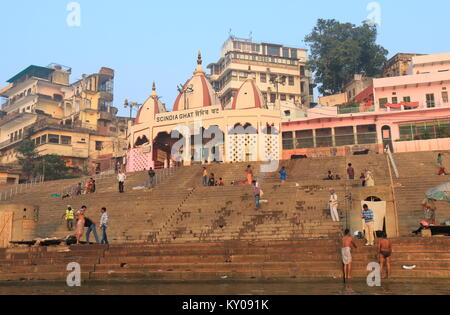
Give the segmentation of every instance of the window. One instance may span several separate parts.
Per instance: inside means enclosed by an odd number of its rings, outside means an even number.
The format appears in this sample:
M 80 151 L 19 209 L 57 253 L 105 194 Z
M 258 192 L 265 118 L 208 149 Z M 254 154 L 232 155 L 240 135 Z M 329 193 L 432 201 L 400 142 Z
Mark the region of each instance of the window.
M 285 58 L 289 58 L 289 49 L 287 48 L 283 48 L 283 57 Z
M 268 45 L 267 47 L 268 51 L 267 49 L 267 54 L 271 56 L 280 56 L 280 48 L 281 47 L 277 46 Z
M 291 59 L 298 59 L 297 49 L 291 49 Z
M 301 77 L 305 77 L 306 71 L 305 70 L 305 66 L 301 66 L 300 69 L 300 73 Z
M 288 82 L 290 86 L 294 86 L 295 85 L 295 81 L 294 76 L 289 76 L 288 78 Z
M 46 144 L 47 142 L 47 135 L 43 135 L 41 138 L 41 142 L 42 144 Z
M 387 108 L 386 107 L 387 102 L 388 104 L 388 99 L 386 98 L 383 98 L 379 99 L 379 104 L 381 109 Z
M 286 94 L 281 94 L 280 97 L 281 101 L 286 101 L 287 99 L 287 98 Z
M 267 81 L 267 75 L 265 73 L 261 73 L 260 75 L 260 79 L 261 83 L 266 83 Z
M 271 92 L 270 99 L 270 103 L 275 103 L 276 101 L 276 94 L 272 93 Z
M 48 142 L 52 144 L 59 144 L 59 135 L 55 135 L 49 134 L 48 137 Z
M 296 138 L 295 145 L 297 149 L 306 148 L 314 148 L 314 143 L 313 130 L 303 130 L 299 131 L 296 131 L 295 136 Z
M 330 128 L 325 128 L 323 129 L 317 129 L 316 132 L 316 143 L 317 147 L 332 147 L 333 145 L 332 129 Z
M 96 151 L 102 151 L 103 147 L 103 142 L 100 141 L 96 141 Z
M 71 145 L 71 137 L 69 136 L 61 136 L 61 144 L 64 145 Z
M 41 137 L 37 137 L 35 140 L 35 144 L 38 145 L 42 144 L 41 143 Z
M 293 132 L 283 132 L 282 135 L 283 146 L 283 150 L 290 150 L 294 149 L 294 145 Z
M 427 94 L 426 97 L 427 108 L 434 108 L 436 104 L 435 103 L 435 98 L 434 94 Z
M 407 103 L 410 103 L 411 102 L 411 98 L 409 96 L 405 96 L 404 98 L 403 96 L 403 101 Z
M 335 130 L 335 138 L 336 146 L 354 145 L 355 144 L 355 140 L 354 131 L 352 126 L 348 126 L 350 127 L 336 127 Z
M 448 93 L 447 91 L 443 91 L 442 94 L 442 102 L 445 103 L 449 103 L 449 98 Z
M 392 104 L 398 104 L 398 97 L 393 97 L 392 100 Z
M 357 126 L 357 132 L 358 144 L 376 144 L 377 142 L 377 136 L 376 125 L 359 125 L 361 126 Z

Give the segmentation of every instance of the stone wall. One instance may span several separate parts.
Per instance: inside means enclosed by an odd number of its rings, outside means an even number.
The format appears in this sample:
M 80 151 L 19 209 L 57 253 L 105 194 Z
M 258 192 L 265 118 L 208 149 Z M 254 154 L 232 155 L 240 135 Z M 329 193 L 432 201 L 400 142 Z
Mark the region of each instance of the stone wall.
M 25 204 L 0 204 L 0 217 L 5 218 L 5 220 L 0 220 L 0 222 L 3 222 L 0 228 L 0 247 L 8 247 L 9 241 L 32 241 L 35 235 L 39 218 L 39 207 Z M 12 219 L 10 218 L 12 213 Z

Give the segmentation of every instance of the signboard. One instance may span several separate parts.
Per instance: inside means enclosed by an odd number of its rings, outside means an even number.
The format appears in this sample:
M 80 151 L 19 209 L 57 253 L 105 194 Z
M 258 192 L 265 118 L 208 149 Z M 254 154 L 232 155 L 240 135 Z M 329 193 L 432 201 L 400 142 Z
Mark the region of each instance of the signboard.
M 207 108 L 201 108 L 178 112 L 172 112 L 168 113 L 158 114 L 155 119 L 157 123 L 178 123 L 187 120 L 192 120 L 206 118 L 210 118 L 220 116 L 222 110 L 220 106 L 214 106 Z

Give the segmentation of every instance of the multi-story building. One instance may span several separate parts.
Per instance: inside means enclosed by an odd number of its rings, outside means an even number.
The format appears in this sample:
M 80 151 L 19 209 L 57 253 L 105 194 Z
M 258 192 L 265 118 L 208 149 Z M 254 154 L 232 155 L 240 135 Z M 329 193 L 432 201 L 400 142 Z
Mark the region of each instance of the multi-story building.
M 347 155 L 357 151 L 370 150 L 374 152 L 381 152 L 388 145 L 394 152 L 439 151 L 450 150 L 450 103 L 449 99 L 450 83 L 450 53 L 416 56 L 412 60 L 410 75 L 374 79 L 371 91 L 363 91 L 356 98 L 367 103 L 352 112 L 340 112 L 337 107 L 311 109 L 305 118 L 283 124 L 283 157 L 287 159 L 294 155 L 322 156 L 327 155 Z
M 413 57 L 418 56 L 423 56 L 420 54 L 402 53 L 398 53 L 386 62 L 383 71 L 383 77 L 395 77 L 399 76 L 410 75 L 412 70 L 412 61 Z
M 15 149 L 23 139 L 30 137 L 36 144 L 40 155 L 56 154 L 62 156 L 68 165 L 76 169 L 93 170 L 103 170 L 115 165 L 115 161 L 122 158 L 126 152 L 126 132 L 129 119 L 117 117 L 117 109 L 112 106 L 114 71 L 104 67 L 97 73 L 89 76 L 83 75 L 82 79 L 72 84 L 68 83 L 72 69 L 58 65 L 51 65 L 47 67 L 30 66 L 7 81 L 9 85 L 0 90 L 0 96 L 7 98 L 1 107 L 0 130 L 0 161 L 2 165 L 12 165 L 17 163 L 17 155 Z
M 223 45 L 221 58 L 215 63 L 208 65 L 210 72 L 209 78 L 213 87 L 218 94 L 221 103 L 224 108 L 230 108 L 238 90 L 247 78 L 257 77 L 255 81 L 269 108 L 282 108 L 286 116 L 291 116 L 296 109 L 309 108 L 314 101 L 311 74 L 306 68 L 307 60 L 307 50 L 266 43 L 256 43 L 248 39 L 239 39 L 232 36 Z

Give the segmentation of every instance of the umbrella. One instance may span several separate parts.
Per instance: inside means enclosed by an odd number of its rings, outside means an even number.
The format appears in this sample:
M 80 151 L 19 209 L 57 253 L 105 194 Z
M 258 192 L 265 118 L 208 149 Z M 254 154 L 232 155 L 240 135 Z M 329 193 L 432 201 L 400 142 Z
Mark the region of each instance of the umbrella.
M 429 199 L 440 201 L 446 201 L 450 203 L 450 182 L 447 182 L 429 190 L 425 193 L 426 197 Z

